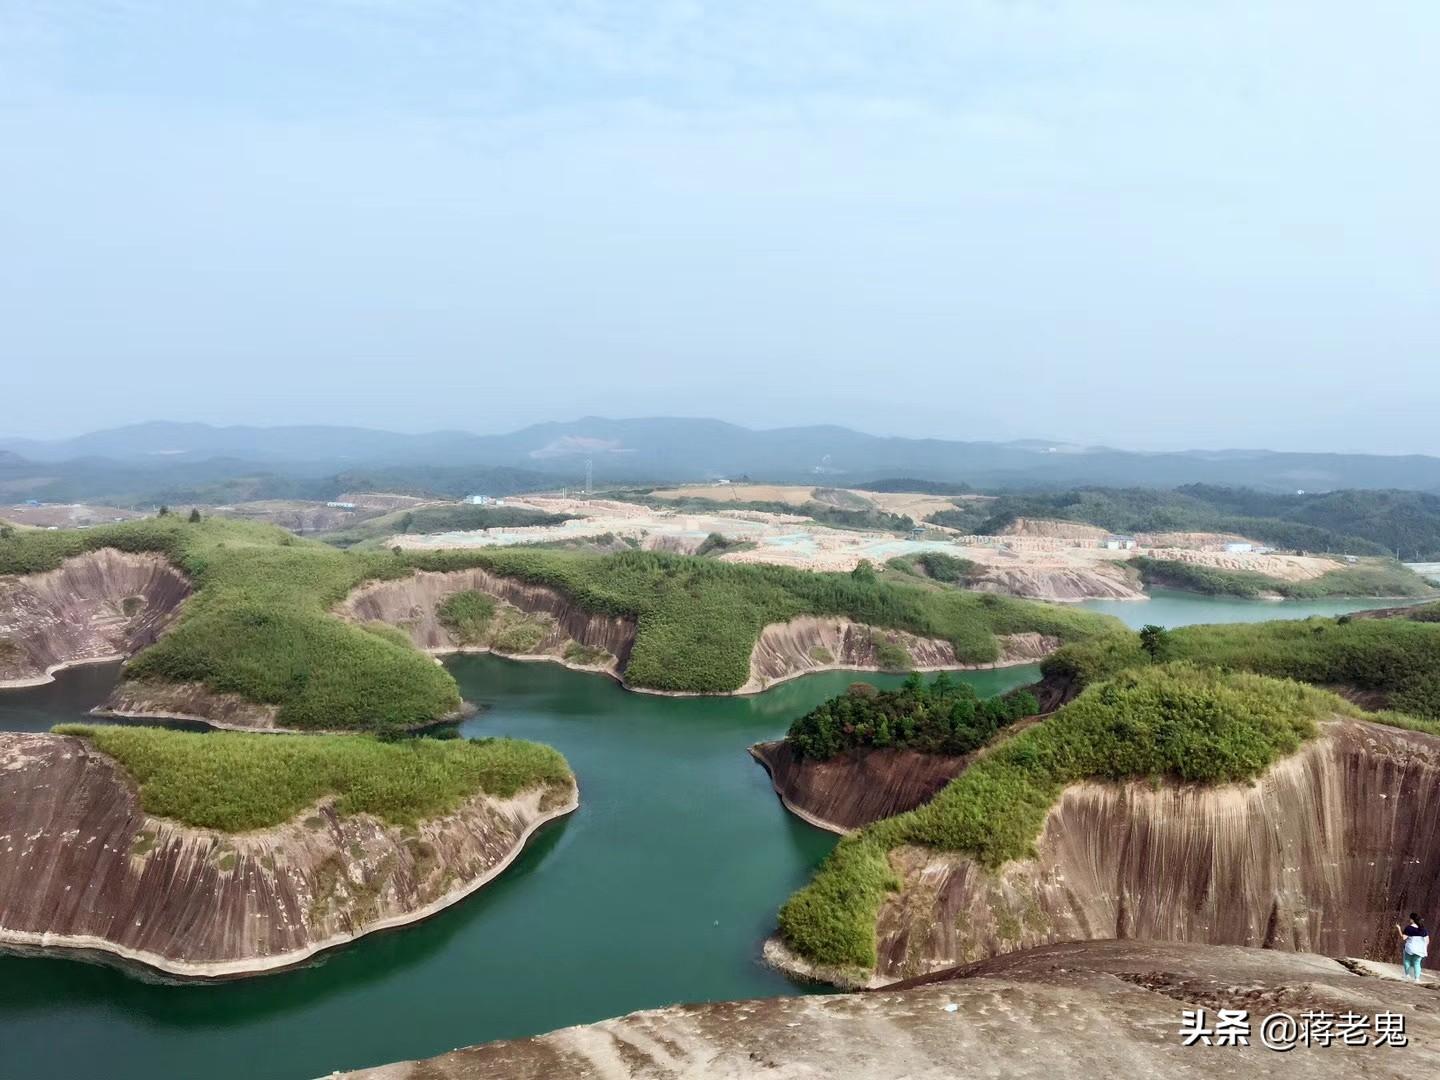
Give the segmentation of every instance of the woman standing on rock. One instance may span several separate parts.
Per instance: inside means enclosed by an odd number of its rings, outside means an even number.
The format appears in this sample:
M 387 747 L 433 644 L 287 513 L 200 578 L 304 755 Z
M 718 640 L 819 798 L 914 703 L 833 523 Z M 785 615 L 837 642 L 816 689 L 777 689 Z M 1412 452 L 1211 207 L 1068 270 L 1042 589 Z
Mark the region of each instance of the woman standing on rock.
M 1421 963 L 1428 951 L 1428 932 L 1418 914 L 1410 913 L 1409 924 L 1402 928 L 1398 923 L 1395 927 L 1403 942 L 1402 954 L 1404 976 L 1413 977 L 1417 983 L 1421 980 Z

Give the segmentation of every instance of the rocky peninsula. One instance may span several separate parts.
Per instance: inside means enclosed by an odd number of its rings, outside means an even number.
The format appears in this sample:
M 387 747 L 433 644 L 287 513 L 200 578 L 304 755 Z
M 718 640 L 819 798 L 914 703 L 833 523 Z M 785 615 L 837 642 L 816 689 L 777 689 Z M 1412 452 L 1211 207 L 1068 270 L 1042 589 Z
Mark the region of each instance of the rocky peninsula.
M 170 740 L 127 767 L 82 735 L 0 733 L 0 949 L 56 953 L 138 967 L 173 979 L 218 980 L 279 971 L 373 932 L 419 921 L 467 897 L 505 869 L 537 828 L 577 808 L 577 786 L 557 753 L 531 744 L 512 744 L 526 753 L 522 768 L 499 756 L 508 746 L 452 743 L 405 749 L 348 736 L 333 745 L 338 754 L 305 766 L 307 772 L 335 771 L 340 753 L 366 755 L 352 785 L 310 800 L 297 812 L 269 813 L 269 793 L 253 794 L 240 780 L 255 739 L 275 750 L 286 738 L 301 740 L 307 753 L 320 755 L 335 736 L 184 734 L 146 729 L 96 729 L 122 732 L 130 740 Z M 413 791 L 417 766 L 444 766 L 461 757 L 479 780 L 461 772 L 441 810 L 406 817 L 406 797 L 385 792 L 385 772 L 393 768 L 410 776 L 395 791 Z M 235 828 L 201 827 L 145 809 L 152 801 L 175 813 L 235 823 Z M 257 782 L 283 789 L 296 781 L 282 770 L 256 762 Z M 190 755 L 227 754 L 189 776 L 178 775 Z M 201 777 L 210 779 L 210 796 L 193 790 Z M 354 810 L 352 802 L 384 809 Z

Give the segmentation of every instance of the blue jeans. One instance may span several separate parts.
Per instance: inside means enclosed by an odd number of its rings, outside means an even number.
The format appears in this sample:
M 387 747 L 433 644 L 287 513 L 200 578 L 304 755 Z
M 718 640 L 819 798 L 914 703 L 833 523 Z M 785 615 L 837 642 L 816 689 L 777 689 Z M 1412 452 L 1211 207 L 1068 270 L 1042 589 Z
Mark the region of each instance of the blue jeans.
M 1403 954 L 1403 964 L 1404 974 L 1408 977 L 1412 977 L 1418 982 L 1421 977 L 1421 965 L 1422 957 L 1418 955 L 1409 953 Z

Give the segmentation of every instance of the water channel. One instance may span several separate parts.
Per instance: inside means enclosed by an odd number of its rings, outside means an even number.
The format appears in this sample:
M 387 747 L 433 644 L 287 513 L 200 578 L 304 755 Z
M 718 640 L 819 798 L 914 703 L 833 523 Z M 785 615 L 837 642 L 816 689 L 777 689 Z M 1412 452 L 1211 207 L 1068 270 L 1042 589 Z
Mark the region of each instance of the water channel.
M 465 697 L 485 708 L 464 726 L 466 735 L 508 735 L 550 743 L 565 754 L 580 779 L 582 804 L 576 815 L 543 831 L 497 883 L 423 924 L 363 939 L 309 967 L 256 979 L 211 986 L 153 984 L 110 968 L 64 959 L 0 956 L 0 1080 L 191 1077 L 227 1080 L 315 1078 L 337 1070 L 441 1053 L 466 1044 L 535 1033 L 664 1004 L 807 992 L 759 963 L 759 943 L 773 929 L 775 909 L 827 853 L 835 839 L 786 813 L 772 794 L 766 773 L 746 755 L 747 744 L 781 736 L 792 719 L 862 676 L 840 671 L 794 680 L 755 697 L 682 699 L 628 693 L 607 678 L 483 655 L 449 661 Z M 1375 602 L 1260 602 L 1159 593 L 1149 602 L 1085 604 L 1136 625 L 1300 617 L 1375 606 Z M 73 668 L 45 686 L 0 692 L 0 729 L 42 731 L 59 722 L 79 719 L 106 695 L 119 673 L 114 664 Z M 1037 667 L 965 673 L 982 695 L 1036 680 Z M 875 685 L 896 685 L 899 676 L 865 675 Z

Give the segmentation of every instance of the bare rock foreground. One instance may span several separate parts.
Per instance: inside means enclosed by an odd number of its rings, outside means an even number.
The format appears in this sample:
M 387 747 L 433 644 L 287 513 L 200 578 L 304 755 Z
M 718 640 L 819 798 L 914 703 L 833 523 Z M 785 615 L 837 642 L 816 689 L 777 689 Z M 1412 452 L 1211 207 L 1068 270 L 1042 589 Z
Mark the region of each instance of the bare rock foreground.
M 470 1047 L 424 1061 L 400 1063 L 345 1074 L 354 1080 L 746 1080 L 951 1080 L 956 1077 L 1003 1077 L 1009 1080 L 1145 1080 L 1293 1077 L 1309 1080 L 1420 1077 L 1440 1074 L 1440 992 L 1428 987 L 1357 974 L 1338 961 L 1319 956 L 1242 948 L 1099 940 L 1038 948 L 869 993 L 672 1006 L 529 1038 Z M 1407 1046 L 1300 1046 L 1287 1053 L 1265 1048 L 1257 1037 L 1247 1046 L 1183 1046 L 1179 1032 L 1183 1009 L 1248 1009 L 1255 1025 L 1271 1012 L 1402 1013 Z
M 537 827 L 576 808 L 576 788 L 534 788 L 504 800 L 478 794 L 453 812 L 403 829 L 365 814 L 340 816 L 326 799 L 282 825 L 235 835 L 188 827 L 144 813 L 127 772 L 79 737 L 0 732 L 0 950 L 57 952 L 137 966 L 184 979 L 223 979 L 283 969 L 370 932 L 420 920 L 466 897 L 507 867 Z

